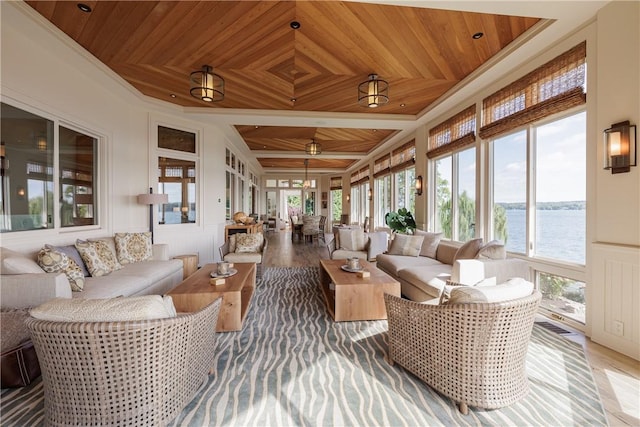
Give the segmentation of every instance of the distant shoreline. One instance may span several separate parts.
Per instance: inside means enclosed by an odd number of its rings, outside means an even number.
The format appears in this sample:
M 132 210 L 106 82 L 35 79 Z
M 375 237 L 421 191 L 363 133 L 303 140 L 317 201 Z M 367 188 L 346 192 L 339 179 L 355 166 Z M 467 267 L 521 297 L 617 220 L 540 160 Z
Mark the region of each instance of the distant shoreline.
M 536 210 L 586 210 L 586 201 L 563 201 L 561 202 L 541 202 L 536 204 Z M 500 206 L 507 210 L 526 210 L 526 202 L 516 202 L 514 203 L 494 203 Z

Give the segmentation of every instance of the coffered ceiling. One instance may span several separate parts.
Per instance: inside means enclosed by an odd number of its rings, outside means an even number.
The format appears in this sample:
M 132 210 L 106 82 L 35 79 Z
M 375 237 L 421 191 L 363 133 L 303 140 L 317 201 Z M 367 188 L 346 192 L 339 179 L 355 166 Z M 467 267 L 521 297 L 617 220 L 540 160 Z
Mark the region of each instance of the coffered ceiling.
M 355 2 L 332 1 L 85 1 L 92 11 L 82 12 L 75 1 L 27 1 L 29 5 L 143 94 L 190 109 L 202 109 L 279 112 L 294 117 L 297 112 L 311 112 L 317 116 L 391 117 L 415 117 L 538 22 L 540 18 Z M 401 128 L 390 126 L 359 126 L 331 127 L 302 125 L 271 126 L 247 122 L 246 117 L 232 124 L 263 167 L 284 170 L 302 168 L 304 145 L 314 139 L 322 145 L 323 152 L 309 163 L 309 169 L 344 170 L 393 136 Z M 206 64 L 225 79 L 225 98 L 222 102 L 208 103 L 192 97 L 189 92 L 189 75 Z M 389 82 L 389 103 L 376 108 L 364 108 L 357 104 L 357 88 L 372 72 Z M 291 28 L 294 21 L 299 23 L 299 29 Z

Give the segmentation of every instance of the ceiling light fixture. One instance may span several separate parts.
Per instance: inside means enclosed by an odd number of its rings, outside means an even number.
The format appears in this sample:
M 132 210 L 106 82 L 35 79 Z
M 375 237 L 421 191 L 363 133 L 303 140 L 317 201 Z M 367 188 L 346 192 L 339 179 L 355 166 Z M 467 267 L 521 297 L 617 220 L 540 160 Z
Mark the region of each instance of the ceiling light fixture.
M 476 40 L 482 38 L 484 34 L 482 32 L 478 32 L 474 34 L 473 33 L 472 38 Z
M 299 29 L 301 25 L 298 21 L 291 21 L 290 23 L 290 27 L 295 30 Z
M 202 70 L 193 72 L 191 73 L 190 78 L 191 87 L 190 92 L 192 96 L 207 102 L 216 102 L 224 100 L 224 79 L 219 75 L 212 72 L 212 67 L 208 65 L 203 65 Z
M 309 180 L 308 177 L 308 164 L 309 160 L 308 159 L 304 159 L 305 171 L 305 175 L 303 184 L 303 188 L 306 189 L 310 188 L 311 185 Z
M 93 10 L 92 9 L 89 5 L 82 3 L 78 3 L 77 6 L 82 12 L 89 13 Z
M 389 100 L 388 92 L 389 86 L 387 81 L 378 78 L 378 74 L 370 74 L 368 80 L 359 84 L 358 89 L 358 103 L 364 107 L 374 108 L 387 103 Z
M 305 146 L 305 150 L 308 155 L 314 156 L 322 153 L 322 148 L 320 144 L 316 142 L 313 138 L 311 142 L 306 144 Z

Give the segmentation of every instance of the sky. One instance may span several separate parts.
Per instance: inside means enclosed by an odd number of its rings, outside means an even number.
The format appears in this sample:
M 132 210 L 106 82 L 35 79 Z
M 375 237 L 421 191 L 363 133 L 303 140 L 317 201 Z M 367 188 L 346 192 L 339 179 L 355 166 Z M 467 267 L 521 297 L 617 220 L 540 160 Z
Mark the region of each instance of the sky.
M 586 113 L 582 112 L 578 114 L 543 125 L 536 128 L 537 136 L 536 141 L 537 147 L 534 165 L 536 196 L 537 202 L 582 201 L 586 200 Z M 496 139 L 493 144 L 494 156 L 494 201 L 498 203 L 526 202 L 526 131 L 521 131 L 514 134 Z M 466 190 L 470 197 L 475 194 L 475 148 L 460 153 L 459 160 L 460 191 Z M 451 162 L 439 162 L 439 170 L 442 176 L 451 177 Z

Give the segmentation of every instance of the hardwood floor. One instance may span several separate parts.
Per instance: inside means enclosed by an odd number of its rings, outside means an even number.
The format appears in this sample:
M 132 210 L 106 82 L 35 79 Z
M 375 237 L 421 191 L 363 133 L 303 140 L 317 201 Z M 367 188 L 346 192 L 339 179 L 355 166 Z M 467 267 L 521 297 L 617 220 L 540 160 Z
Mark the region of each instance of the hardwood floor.
M 543 318 L 547 321 L 571 332 L 564 336 L 581 344 L 585 350 L 595 380 L 611 426 L 640 426 L 640 362 L 595 343 L 581 333 L 551 319 Z M 319 259 L 329 257 L 328 251 L 325 244 L 314 240 L 313 244 L 302 241 L 292 242 L 290 230 L 282 230 L 265 233 L 270 243 L 264 262 L 264 267 L 300 267 L 312 265 L 318 265 Z M 327 233 L 325 241 L 329 242 L 333 235 Z

